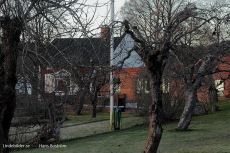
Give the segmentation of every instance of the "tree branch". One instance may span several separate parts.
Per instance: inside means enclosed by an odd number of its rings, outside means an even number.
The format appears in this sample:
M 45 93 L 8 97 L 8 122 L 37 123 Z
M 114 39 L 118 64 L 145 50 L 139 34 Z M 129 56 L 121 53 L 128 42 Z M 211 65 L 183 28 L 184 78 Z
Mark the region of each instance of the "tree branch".
M 137 28 L 138 27 L 132 27 L 133 30 L 134 28 L 134 30 L 138 35 L 141 39 L 137 38 L 135 34 L 130 30 L 130 28 L 129 24 L 130 24 L 126 19 L 123 23 L 125 27 L 125 33 L 130 34 L 130 35 L 135 42 L 140 43 L 140 44 L 142 47 L 145 46 L 145 42 L 146 43 L 142 36 Z
M 1 0 L 0 2 L 0 6 L 4 4 L 6 0 Z
M 201 24 L 195 28 L 183 34 L 178 36 L 173 42 L 172 44 L 176 44 L 180 39 L 186 35 L 191 33 L 195 31 L 201 27 L 206 23 L 210 21 L 216 17 L 213 17 L 208 20 L 206 20 Z

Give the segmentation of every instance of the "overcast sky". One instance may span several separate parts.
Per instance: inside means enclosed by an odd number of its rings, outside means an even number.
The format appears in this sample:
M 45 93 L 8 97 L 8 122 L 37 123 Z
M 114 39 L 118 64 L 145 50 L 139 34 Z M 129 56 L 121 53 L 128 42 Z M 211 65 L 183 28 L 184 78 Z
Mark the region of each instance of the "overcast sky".
M 100 7 L 98 9 L 97 13 L 98 17 L 96 23 L 94 23 L 100 25 L 103 20 L 104 22 L 103 24 L 107 24 L 109 22 L 111 13 L 110 14 L 110 10 L 111 0 L 98 0 L 99 5 Z M 118 17 L 119 13 L 120 7 L 124 4 L 125 0 L 114 0 L 114 6 L 115 16 L 115 20 Z M 92 4 L 92 1 L 90 1 L 92 0 L 88 1 L 88 3 Z M 105 19 L 107 20 L 104 21 L 104 19 Z

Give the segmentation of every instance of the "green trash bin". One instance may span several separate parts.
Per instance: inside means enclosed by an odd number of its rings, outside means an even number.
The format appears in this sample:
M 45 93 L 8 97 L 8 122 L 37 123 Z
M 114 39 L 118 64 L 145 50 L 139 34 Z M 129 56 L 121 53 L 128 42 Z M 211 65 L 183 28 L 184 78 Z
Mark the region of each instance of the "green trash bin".
M 121 129 L 121 111 L 122 113 L 121 108 L 117 107 L 115 108 L 114 109 L 114 124 L 113 124 L 114 126 L 114 130 L 118 130 Z

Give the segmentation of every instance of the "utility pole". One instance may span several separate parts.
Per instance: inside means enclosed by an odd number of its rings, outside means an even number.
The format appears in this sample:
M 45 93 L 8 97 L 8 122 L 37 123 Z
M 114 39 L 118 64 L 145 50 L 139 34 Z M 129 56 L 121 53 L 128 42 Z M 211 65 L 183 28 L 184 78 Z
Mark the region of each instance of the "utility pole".
M 114 22 L 114 0 L 111 0 L 111 26 L 110 30 L 111 34 L 110 41 L 110 65 L 111 69 L 110 74 L 110 129 L 112 132 L 113 126 L 113 110 L 114 104 L 113 87 L 114 89 L 113 80 L 113 69 L 112 71 L 113 64 L 113 60 L 114 44 L 114 28 L 113 30 Z

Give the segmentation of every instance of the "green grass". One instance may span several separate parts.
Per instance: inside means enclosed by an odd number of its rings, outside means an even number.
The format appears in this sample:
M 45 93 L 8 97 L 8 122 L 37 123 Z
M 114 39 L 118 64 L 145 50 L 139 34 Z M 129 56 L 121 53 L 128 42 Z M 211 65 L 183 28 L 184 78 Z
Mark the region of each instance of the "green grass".
M 230 101 L 222 101 L 217 103 L 219 106 L 220 110 L 215 113 L 207 115 L 193 117 L 193 119 L 189 127 L 189 131 L 181 132 L 175 130 L 177 123 L 175 122 L 163 125 L 164 130 L 161 142 L 158 151 L 160 153 L 230 153 Z M 76 139 L 72 141 L 63 142 L 59 144 L 66 145 L 66 148 L 56 148 L 58 149 L 50 148 L 41 148 L 29 150 L 20 151 L 17 153 L 38 153 L 42 152 L 46 153 L 50 152 L 61 153 L 123 153 L 141 153 L 144 149 L 148 128 L 145 126 L 139 126 L 134 128 L 93 136 L 82 138 Z
M 66 124 L 73 124 L 87 122 L 96 121 L 100 120 L 109 119 L 110 114 L 108 113 L 98 113 L 96 118 L 91 118 L 90 114 L 76 115 L 68 115 L 68 120 L 64 122 L 64 126 Z M 134 115 L 130 114 L 124 113 L 123 112 L 122 117 L 130 117 Z
M 160 147 L 159 148 L 159 152 L 168 153 L 206 153 L 225 153 L 230 152 L 230 104 L 229 100 L 225 100 L 220 102 L 214 103 L 218 105 L 220 110 L 215 113 L 199 116 L 195 116 L 192 121 L 187 132 L 177 132 L 172 128 L 176 127 L 177 123 L 173 123 L 164 125 L 164 131 Z
M 100 134 L 110 132 L 110 127 L 109 120 L 104 120 L 106 121 L 94 122 L 86 124 L 82 124 L 77 126 L 71 126 L 63 128 L 62 127 L 60 132 L 62 141 L 63 140 L 67 140 L 71 139 L 78 138 L 95 135 L 96 134 Z M 122 127 L 123 129 L 130 128 L 130 127 L 138 125 L 143 124 L 143 119 L 140 117 L 136 117 L 128 115 L 130 117 L 124 118 L 122 118 Z M 123 117 L 125 116 L 124 114 Z

